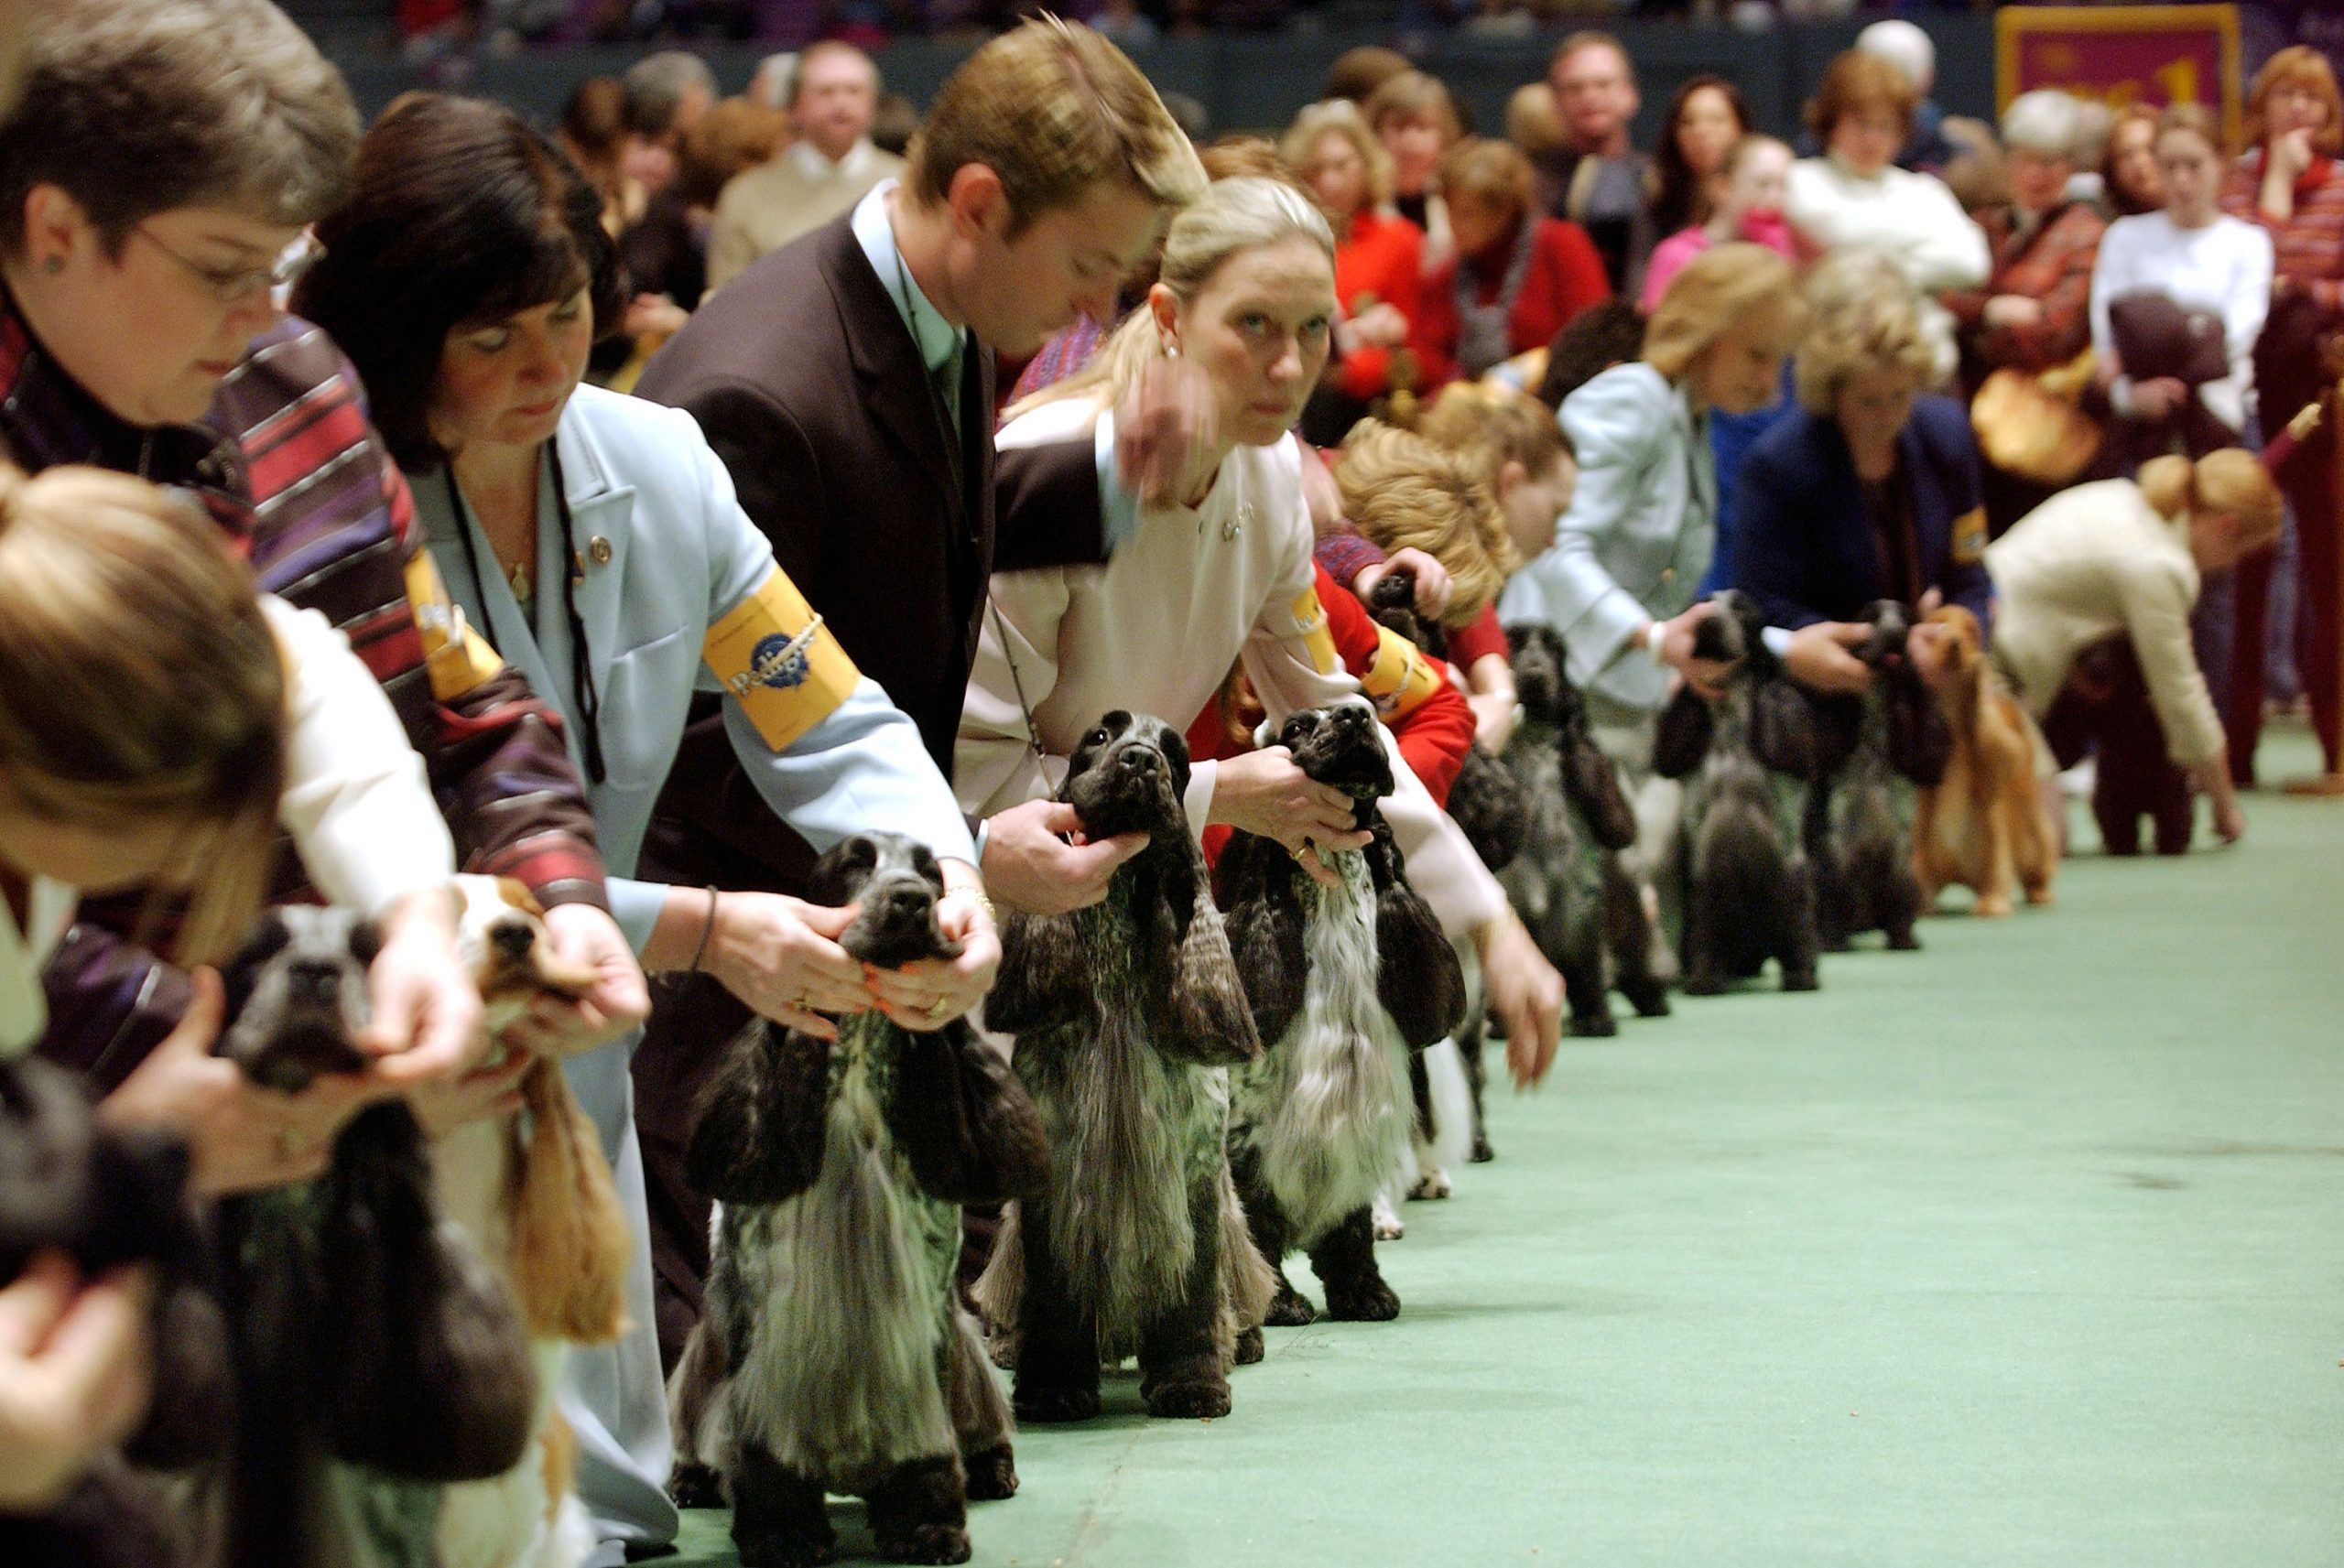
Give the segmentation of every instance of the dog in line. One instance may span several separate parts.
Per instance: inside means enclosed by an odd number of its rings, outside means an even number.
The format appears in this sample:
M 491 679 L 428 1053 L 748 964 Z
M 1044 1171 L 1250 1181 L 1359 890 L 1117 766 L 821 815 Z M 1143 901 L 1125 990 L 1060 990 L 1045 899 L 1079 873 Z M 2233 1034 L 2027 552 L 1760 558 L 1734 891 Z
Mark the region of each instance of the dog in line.
M 760 1020 L 743 1032 L 706 1093 L 687 1154 L 687 1176 L 721 1204 L 705 1314 L 673 1376 L 678 1500 L 704 1504 L 720 1481 L 743 1561 L 770 1568 L 830 1562 L 837 1550 L 824 1495 L 833 1491 L 863 1497 L 881 1557 L 896 1563 L 954 1563 L 970 1557 L 966 1501 L 1010 1497 L 1016 1487 L 1010 1416 L 955 1286 L 962 1205 L 1032 1192 L 1047 1161 L 1033 1108 L 1010 1073 L 963 1019 L 933 1033 L 911 1033 L 874 1010 L 841 1019 L 834 1044 Z M 818 861 L 808 895 L 823 905 L 861 907 L 840 944 L 862 962 L 883 968 L 960 954 L 937 925 L 942 871 L 929 849 L 898 835 L 865 834 L 841 840 Z
M 228 1198 L 219 1206 L 217 1238 L 236 1373 L 236 1422 L 223 1522 L 225 1560 L 244 1568 L 310 1563 L 431 1564 L 444 1488 L 503 1476 L 521 1461 L 537 1430 L 541 1394 L 526 1325 L 506 1286 L 441 1207 L 422 1130 L 403 1099 L 364 1108 L 338 1135 L 327 1173 L 310 1183 Z M 257 1085 L 298 1093 L 320 1075 L 359 1070 L 365 1059 L 353 1040 L 368 1018 L 366 971 L 380 946 L 374 925 L 346 909 L 293 905 L 270 911 L 222 973 L 231 1018 L 214 1049 Z
M 1817 717 L 1818 777 L 1808 790 L 1803 834 L 1812 873 L 1819 941 L 1824 951 L 1846 951 L 1855 935 L 1882 930 L 1891 950 L 1914 950 L 1921 946 L 1914 928 L 1923 903 L 1913 868 L 1914 791 L 1940 782 L 1951 747 L 1945 719 L 1908 653 L 1911 623 L 1903 605 L 1883 600 L 1869 607 L 1864 618 L 1872 633 L 1854 654 L 1872 674 L 1864 693 L 1811 697 Z
M 1277 737 L 1308 777 L 1351 795 L 1358 824 L 1374 836 L 1364 849 L 1318 853 L 1336 880 L 1332 887 L 1307 874 L 1280 842 L 1241 832 L 1232 835 L 1215 871 L 1240 972 L 1265 1051 L 1234 1074 L 1230 1158 L 1256 1244 L 1277 1276 L 1268 1322 L 1289 1325 L 1310 1322 L 1314 1311 L 1285 1276 L 1281 1261 L 1291 1247 L 1305 1249 L 1325 1290 L 1328 1315 L 1343 1320 L 1387 1320 L 1401 1304 L 1375 1265 L 1371 1202 L 1405 1152 L 1410 1124 L 1405 1058 L 1455 1031 L 1464 1013 L 1464 984 L 1456 956 L 1431 911 L 1405 881 L 1403 858 L 1374 804 L 1394 786 L 1378 721 L 1363 703 L 1294 712 Z
M 81 1084 L 44 1061 L 0 1062 L 0 1283 L 16 1280 L 38 1253 L 61 1252 L 85 1280 L 130 1263 L 151 1266 L 157 1284 L 147 1325 L 153 1348 L 152 1394 L 141 1427 L 120 1450 L 100 1454 L 51 1506 L 38 1512 L 0 1513 L 0 1562 L 59 1568 L 176 1568 L 202 1561 L 201 1544 L 167 1497 L 157 1472 L 196 1473 L 227 1444 L 232 1418 L 225 1326 L 208 1285 L 211 1271 L 192 1210 L 183 1195 L 189 1159 L 182 1144 L 160 1135 L 103 1126 Z
M 1947 674 L 1938 694 L 1951 744 L 1941 783 L 1918 794 L 1914 827 L 1914 870 L 1924 910 L 1933 908 L 1943 887 L 1957 883 L 1975 889 L 1974 914 L 1989 917 L 2008 916 L 2015 891 L 2032 904 L 2050 903 L 2059 843 L 2036 783 L 2034 743 L 2024 712 L 1987 665 L 1977 619 L 1964 607 L 1950 604 L 1934 611 L 1928 621 L 1942 628 Z
M 1271 1295 L 1271 1275 L 1250 1239 L 1231 1177 L 1227 1141 L 1232 1067 L 1259 1056 L 1260 1044 L 1183 804 L 1191 767 L 1184 738 L 1156 718 L 1109 711 L 1075 749 L 1058 797 L 1073 806 L 1091 838 L 1143 830 L 1149 846 L 1116 870 L 1103 902 L 1061 916 L 1011 915 L 1004 929 L 1004 963 L 984 1011 L 988 1027 L 1015 1036 L 1015 1065 L 1040 1111 L 1051 1157 L 1048 1186 L 1011 1208 L 975 1295 L 993 1331 L 996 1357 L 1015 1373 L 1015 1410 L 1022 1422 L 1077 1422 L 1100 1412 L 1101 1367 L 1137 1357 L 1142 1400 L 1151 1416 L 1196 1419 L 1229 1413 L 1231 1366 L 1261 1357 L 1260 1326 Z
M 559 1061 L 539 1056 L 521 1077 L 521 1109 L 462 1124 L 436 1139 L 429 1148 L 440 1201 L 514 1293 L 535 1347 L 541 1398 L 536 1431 L 523 1460 L 497 1479 L 451 1486 L 443 1502 L 437 1539 L 441 1568 L 573 1568 L 594 1549 L 592 1523 L 573 1491 L 575 1440 L 549 1398 L 570 1344 L 607 1344 L 624 1326 L 623 1278 L 634 1247 L 595 1130 L 572 1095 Z M 524 885 L 512 880 L 461 875 L 459 948 L 483 997 L 484 1030 L 494 1038 L 543 999 L 571 999 L 591 990 L 595 977 L 567 965 L 554 952 L 538 907 Z
M 1583 698 L 1567 676 L 1562 639 L 1549 627 L 1533 623 L 1508 628 L 1521 719 L 1504 753 L 1508 769 L 1521 781 L 1530 806 L 1524 853 L 1498 874 L 1511 902 L 1547 959 L 1566 977 L 1574 1035 L 1601 1038 L 1618 1032 L 1607 998 L 1616 989 L 1644 1018 L 1668 1015 L 1665 966 L 1657 961 L 1654 915 L 1656 898 L 1624 857 L 1636 839 L 1637 824 L 1614 765 L 1592 739 Z
M 1800 844 L 1798 792 L 1814 778 L 1815 747 L 1811 709 L 1763 640 L 1765 621 L 1754 600 L 1731 589 L 1716 596 L 1717 612 L 1701 621 L 1695 632 L 1696 655 L 1731 666 L 1721 695 L 1714 703 L 1685 686 L 1663 708 L 1655 734 L 1654 766 L 1661 775 L 1686 781 L 1683 817 L 1687 919 L 1680 950 L 1687 995 L 1720 994 L 1733 980 L 1755 976 L 1769 957 L 1778 961 L 1785 991 L 1818 989 L 1818 944 L 1811 879 Z

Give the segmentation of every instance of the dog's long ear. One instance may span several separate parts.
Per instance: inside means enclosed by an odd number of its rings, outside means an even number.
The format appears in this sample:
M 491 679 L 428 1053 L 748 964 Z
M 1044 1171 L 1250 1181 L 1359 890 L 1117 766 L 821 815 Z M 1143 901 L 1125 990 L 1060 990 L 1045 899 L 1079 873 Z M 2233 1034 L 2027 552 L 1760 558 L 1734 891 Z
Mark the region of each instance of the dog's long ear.
M 1271 1045 L 1283 1037 L 1301 1010 L 1308 967 L 1303 933 L 1303 914 L 1294 887 L 1295 867 L 1281 845 L 1242 831 L 1232 834 L 1215 870 L 1228 941 L 1260 1044 Z
M 1013 912 L 1006 916 L 1001 934 L 1003 954 L 993 987 L 983 1005 L 985 1026 L 997 1033 L 1020 1035 L 1069 1024 L 1080 1017 L 1089 994 L 1081 939 L 1072 915 L 1042 916 Z
M 521 1086 L 531 1125 L 514 1214 L 512 1241 L 514 1284 L 533 1336 L 601 1345 L 617 1338 L 624 1323 L 624 1275 L 631 1255 L 630 1237 L 596 1130 L 571 1092 L 559 1063 L 541 1057 L 528 1068 Z
M 736 1038 L 702 1098 L 685 1158 L 685 1176 L 695 1190 L 723 1203 L 773 1205 L 802 1192 L 817 1177 L 822 1155 L 822 1130 L 829 1087 L 830 1050 L 827 1042 L 759 1020 Z
M 1562 741 L 1561 777 L 1566 795 L 1582 815 L 1596 843 L 1608 849 L 1623 849 L 1634 844 L 1638 825 L 1615 764 L 1580 727 L 1566 734 Z
M 920 1033 L 899 1032 L 895 1084 L 884 1108 L 887 1126 L 920 1188 L 941 1201 L 961 1205 L 996 1203 L 1037 1195 L 1047 1183 L 1048 1155 L 1039 1111 L 1008 1064 L 963 1021 L 956 1021 L 939 1032 Z
M 1429 906 L 1405 881 L 1404 859 L 1387 824 L 1379 819 L 1367 852 L 1375 899 L 1379 1000 L 1394 1020 L 1404 1044 L 1412 1050 L 1422 1050 L 1453 1033 L 1464 1021 L 1466 988 L 1460 960 Z
M 1954 739 L 1944 708 L 1907 660 L 1891 674 L 1884 697 L 1887 704 L 1887 733 L 1891 767 L 1917 784 L 1930 788 L 1941 783 L 1951 758 Z
M 1861 740 L 1867 697 L 1855 694 L 1810 692 L 1798 688 L 1809 705 L 1814 749 L 1813 765 L 1818 779 L 1833 778 L 1852 758 Z M 1875 669 L 1874 680 L 1884 679 L 1884 672 Z
M 1807 697 L 1786 676 L 1761 679 L 1751 695 L 1751 745 L 1763 766 L 1798 780 L 1812 781 L 1818 777 L 1818 748 L 1815 710 Z
M 1714 718 L 1709 703 L 1689 687 L 1680 687 L 1663 708 L 1657 720 L 1653 755 L 1653 770 L 1664 778 L 1683 779 L 1697 770 L 1709 752 L 1714 731 Z
M 1168 999 L 1156 1034 L 1160 1045 L 1171 1055 L 1208 1065 L 1236 1065 L 1254 1059 L 1263 1044 L 1222 919 L 1203 885 L 1201 857 L 1185 835 L 1181 846 L 1190 872 L 1183 883 L 1189 903 L 1177 941 L 1165 957 L 1163 994 Z M 1172 897 L 1175 884 L 1167 883 L 1167 898 Z
M 1447 808 L 1486 868 L 1495 872 L 1517 859 L 1527 838 L 1529 809 L 1526 794 L 1511 766 L 1476 743 L 1470 747 L 1449 794 Z
M 528 1337 L 509 1292 L 454 1227 L 440 1224 L 419 1129 L 404 1105 L 395 1102 L 363 1111 L 338 1142 L 320 1258 L 330 1273 L 317 1396 L 328 1452 L 345 1461 L 398 1479 L 447 1483 L 494 1477 L 518 1463 L 537 1422 L 537 1379 Z M 355 1362 L 344 1353 L 349 1340 L 378 1335 L 381 1356 Z M 346 1260 L 371 1253 L 373 1266 L 345 1274 Z M 343 1368 L 364 1365 L 374 1377 L 352 1380 Z

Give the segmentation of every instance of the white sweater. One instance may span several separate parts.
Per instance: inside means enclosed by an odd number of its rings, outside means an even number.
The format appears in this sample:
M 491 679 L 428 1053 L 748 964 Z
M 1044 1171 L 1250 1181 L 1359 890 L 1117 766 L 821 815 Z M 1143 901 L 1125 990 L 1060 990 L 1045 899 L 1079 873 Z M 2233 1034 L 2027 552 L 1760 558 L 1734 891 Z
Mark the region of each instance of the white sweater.
M 2044 716 L 2065 684 L 2076 658 L 2089 645 L 2120 633 L 2129 635 L 2174 761 L 2185 767 L 2211 760 L 2222 751 L 2224 732 L 2195 654 L 2190 622 L 2201 579 L 2187 541 L 2187 522 L 2158 515 L 2132 481 L 2116 480 L 2078 485 L 2049 499 L 1987 548 L 1985 561 L 1998 597 L 1992 652 L 2032 714 Z
M 2225 351 L 2232 368 L 2230 377 L 2198 388 L 2203 406 L 2233 431 L 2242 430 L 2252 386 L 2252 354 L 2267 314 L 2273 270 L 2273 246 L 2264 229 L 2224 214 L 2204 228 L 2180 229 L 2161 211 L 2117 219 L 2105 232 L 2096 259 L 2089 298 L 2092 345 L 2104 361 L 2114 352 L 2108 307 L 2111 299 L 2140 291 L 2162 294 L 2184 307 L 2214 311 L 2225 321 Z M 2119 377 L 2111 389 L 2111 400 L 2122 413 L 2132 412 L 2130 377 Z
M 1832 157 L 1800 159 L 1792 167 L 1786 186 L 1785 216 L 1802 238 L 1820 250 L 1865 247 L 1886 254 L 1922 295 L 1923 325 L 1936 356 L 1938 380 L 1949 376 L 1959 362 L 1951 317 L 1935 298 L 1939 293 L 1982 287 L 1991 273 L 1991 256 L 1985 236 L 1939 178 L 1890 166 L 1873 176 L 1859 175 Z
M 1225 460 L 1202 506 L 1143 509 L 1138 528 L 1104 566 L 995 574 L 955 752 L 955 786 L 964 810 L 984 816 L 1056 792 L 1075 746 L 1103 712 L 1117 708 L 1153 715 L 1183 730 L 1211 701 L 1233 663 L 1242 662 L 1274 724 L 1294 710 L 1362 697 L 1357 682 L 1339 666 L 1324 673 L 1312 655 L 1308 635 L 1318 618 L 1313 534 L 1301 490 L 1299 450 L 1290 435 L 1269 448 L 1240 448 Z M 1408 769 L 1384 731 L 1398 789 L 1383 806 L 1416 885 L 1453 935 L 1479 926 L 1503 913 L 1504 897 L 1457 828 Z M 1090 399 L 1054 401 L 1011 422 L 996 438 L 1004 449 L 1080 440 L 1089 452 L 1100 421 L 1112 421 Z M 1192 832 L 1201 837 L 1212 806 L 1218 762 L 1196 762 L 1185 801 Z M 1034 755 L 1018 695 L 1022 687 L 1044 756 Z

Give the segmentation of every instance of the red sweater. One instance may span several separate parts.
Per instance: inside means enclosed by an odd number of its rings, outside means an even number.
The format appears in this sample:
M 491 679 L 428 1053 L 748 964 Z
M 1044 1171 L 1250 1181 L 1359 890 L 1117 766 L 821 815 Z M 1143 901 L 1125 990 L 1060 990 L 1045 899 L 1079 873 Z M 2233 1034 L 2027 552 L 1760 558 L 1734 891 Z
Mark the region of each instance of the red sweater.
M 2344 308 L 2344 162 L 2320 155 L 2295 185 L 2293 215 L 2284 222 L 2264 214 L 2259 208 L 2264 154 L 2258 146 L 2231 167 L 2220 196 L 2223 211 L 2265 229 L 2273 243 L 2275 276 L 2291 280 L 2331 313 Z
M 1473 711 L 1449 678 L 1446 666 L 1374 622 L 1352 593 L 1338 586 L 1321 567 L 1317 572 L 1317 589 L 1339 657 L 1362 684 L 1393 733 L 1404 761 L 1442 806 L 1476 733 Z M 1240 754 L 1244 750 L 1229 737 L 1217 702 L 1193 719 L 1186 737 L 1192 757 L 1199 760 Z M 1229 831 L 1218 827 L 1208 829 L 1204 841 L 1208 858 L 1216 857 Z
M 1612 292 L 1601 259 L 1584 229 L 1559 219 L 1539 219 L 1533 235 L 1531 257 L 1521 288 L 1510 305 L 1509 319 L 1510 355 L 1549 345 L 1555 335 L 1581 311 L 1610 297 Z M 1445 364 L 1454 367 L 1461 328 L 1455 305 L 1456 266 L 1471 265 L 1477 299 L 1482 306 L 1497 304 L 1514 242 L 1508 240 L 1490 264 L 1469 264 L 1464 258 L 1450 261 L 1424 283 L 1426 332 Z
M 1345 316 L 1360 315 L 1368 304 L 1385 303 L 1399 310 L 1410 325 L 1407 344 L 1419 360 L 1418 388 L 1427 388 L 1447 378 L 1436 362 L 1432 343 L 1425 330 L 1422 260 L 1423 232 L 1408 219 L 1367 209 L 1357 214 L 1334 255 L 1338 302 Z M 1368 346 L 1341 358 L 1335 382 L 1343 394 L 1366 402 L 1388 391 L 1391 350 Z

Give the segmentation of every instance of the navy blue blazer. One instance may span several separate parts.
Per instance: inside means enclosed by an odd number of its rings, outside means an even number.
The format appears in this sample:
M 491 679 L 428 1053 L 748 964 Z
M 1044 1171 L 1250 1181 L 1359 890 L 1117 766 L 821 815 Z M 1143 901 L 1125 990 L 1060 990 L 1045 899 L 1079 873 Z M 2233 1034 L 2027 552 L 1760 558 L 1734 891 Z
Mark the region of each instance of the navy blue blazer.
M 1834 422 L 1795 406 L 1749 449 L 1736 481 L 1736 514 L 1728 583 L 1755 596 L 1772 624 L 1793 629 L 1820 621 L 1858 621 L 1869 604 L 1893 594 L 1878 538 L 1863 507 L 1861 489 L 1847 443 Z M 1901 472 L 1908 488 L 1920 587 L 1938 589 L 1947 602 L 1964 604 L 1988 627 L 1991 587 L 1982 561 L 1987 540 L 1977 453 L 1966 409 L 1954 399 L 1928 394 L 1918 398 L 1899 439 Z

